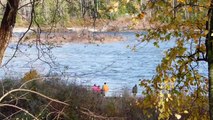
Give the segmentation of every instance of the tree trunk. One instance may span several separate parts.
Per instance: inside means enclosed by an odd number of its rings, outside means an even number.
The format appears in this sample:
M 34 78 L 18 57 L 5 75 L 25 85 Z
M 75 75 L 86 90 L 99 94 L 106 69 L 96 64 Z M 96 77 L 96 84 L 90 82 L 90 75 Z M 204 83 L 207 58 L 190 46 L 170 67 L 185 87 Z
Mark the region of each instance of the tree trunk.
M 5 10 L 3 18 L 1 22 L 0 31 L 0 65 L 2 62 L 2 58 L 3 60 L 4 53 L 8 45 L 12 34 L 12 30 L 15 25 L 16 17 L 18 9 L 19 4 L 19 0 L 7 0 L 6 10 Z
M 208 63 L 208 69 L 209 85 L 209 108 L 210 120 L 213 120 L 213 35 L 212 37 L 213 31 L 213 0 L 211 0 L 211 3 L 208 14 L 208 23 L 207 28 L 209 32 L 206 39 L 206 48 Z

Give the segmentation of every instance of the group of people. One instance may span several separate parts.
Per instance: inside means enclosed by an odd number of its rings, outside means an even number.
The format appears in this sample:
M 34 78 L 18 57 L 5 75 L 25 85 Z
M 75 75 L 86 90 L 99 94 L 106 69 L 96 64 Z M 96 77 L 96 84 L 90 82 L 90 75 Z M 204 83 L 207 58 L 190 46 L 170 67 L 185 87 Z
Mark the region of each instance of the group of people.
M 107 84 L 106 85 L 106 81 L 102 87 L 101 89 L 99 85 L 97 86 L 95 83 L 92 87 L 92 91 L 96 93 L 101 93 L 104 97 L 107 91 L 108 93 L 109 89 L 109 88 Z
M 107 84 L 106 85 L 106 81 L 102 87 L 101 89 L 99 85 L 97 86 L 95 83 L 92 87 L 92 90 L 93 92 L 102 94 L 104 97 L 107 91 L 108 93 L 109 89 L 109 88 Z M 135 84 L 135 85 L 132 89 L 132 93 L 135 98 L 138 91 L 137 84 Z

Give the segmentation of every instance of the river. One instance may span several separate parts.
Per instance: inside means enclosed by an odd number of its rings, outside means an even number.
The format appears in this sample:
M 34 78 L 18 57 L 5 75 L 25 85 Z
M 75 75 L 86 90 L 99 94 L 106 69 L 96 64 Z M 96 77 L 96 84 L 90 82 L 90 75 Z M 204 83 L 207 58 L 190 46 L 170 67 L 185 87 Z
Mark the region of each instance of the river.
M 119 95 L 125 90 L 131 92 L 132 87 L 136 84 L 140 83 L 139 79 L 151 79 L 155 73 L 155 67 L 160 63 L 163 56 L 163 52 L 167 49 L 175 45 L 174 41 L 172 40 L 168 42 L 160 43 L 160 48 L 154 47 L 152 42 L 148 43 L 141 43 L 139 47 L 134 51 L 126 47 L 129 45 L 132 46 L 138 44 L 134 33 L 128 32 L 123 32 L 121 33 L 106 33 L 109 34 L 117 34 L 121 35 L 126 38 L 126 41 L 117 42 L 101 44 L 91 44 L 69 43 L 63 45 L 59 47 L 56 47 L 51 50 L 52 54 L 52 58 L 55 62 L 55 65 L 50 66 L 44 62 L 40 61 L 34 61 L 38 55 L 37 48 L 34 46 L 21 45 L 16 55 L 7 65 L 7 67 L 3 67 L 1 72 L 3 76 L 11 76 L 18 77 L 23 76 L 23 74 L 33 68 L 38 70 L 41 74 L 45 75 L 50 71 L 55 72 L 62 71 L 68 77 L 68 81 L 76 82 L 77 84 L 86 85 L 92 86 L 94 84 L 102 86 L 105 81 L 108 84 L 110 89 L 108 95 Z M 13 55 L 15 44 L 10 44 L 5 56 L 4 61 L 5 63 Z M 207 68 L 206 63 L 201 63 L 199 70 L 202 74 L 207 75 Z M 142 87 L 138 87 L 140 92 L 142 91 Z M 48 56 L 44 56 L 43 58 L 48 58 Z M 48 60 L 46 61 L 52 62 Z

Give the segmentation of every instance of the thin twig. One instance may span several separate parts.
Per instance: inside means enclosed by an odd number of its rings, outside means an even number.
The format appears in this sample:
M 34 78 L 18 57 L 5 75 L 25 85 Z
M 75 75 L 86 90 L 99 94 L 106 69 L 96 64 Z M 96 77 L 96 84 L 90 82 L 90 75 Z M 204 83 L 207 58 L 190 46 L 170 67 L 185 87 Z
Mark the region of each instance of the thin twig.
M 40 120 L 37 118 L 28 111 L 22 108 L 15 105 L 9 104 L 0 104 L 0 107 L 12 107 L 20 110 L 26 113 L 36 120 Z
M 2 120 L 10 120 L 12 116 L 13 116 L 21 112 L 23 110 L 20 110 L 8 116 L 4 116 L 6 117 Z M 37 116 L 37 118 L 38 118 L 38 117 Z
M 47 99 L 61 104 L 69 106 L 70 105 L 66 103 L 55 99 L 49 97 L 38 92 L 32 90 L 24 89 L 14 89 L 10 91 L 5 94 L 0 98 L 0 102 L 2 102 L 3 99 L 10 94 L 14 92 L 28 92 L 36 94 Z

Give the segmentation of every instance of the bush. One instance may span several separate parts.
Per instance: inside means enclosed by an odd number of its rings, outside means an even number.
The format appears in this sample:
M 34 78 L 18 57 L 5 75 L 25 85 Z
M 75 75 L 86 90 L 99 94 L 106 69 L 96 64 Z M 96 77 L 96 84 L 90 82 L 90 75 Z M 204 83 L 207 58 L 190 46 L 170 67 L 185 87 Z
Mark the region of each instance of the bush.
M 24 77 L 21 79 L 25 82 L 29 80 L 36 79 L 34 78 L 39 78 L 40 76 L 40 74 L 34 69 L 30 70 L 29 72 L 25 73 Z

